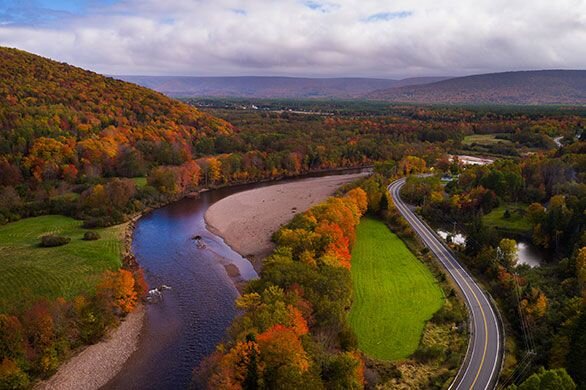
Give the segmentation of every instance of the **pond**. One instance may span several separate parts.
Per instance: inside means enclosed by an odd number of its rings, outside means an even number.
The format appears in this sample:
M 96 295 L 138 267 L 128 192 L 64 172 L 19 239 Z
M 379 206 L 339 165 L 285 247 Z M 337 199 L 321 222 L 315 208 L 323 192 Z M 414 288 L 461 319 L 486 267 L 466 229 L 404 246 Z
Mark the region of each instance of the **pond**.
M 515 240 L 517 241 L 517 253 L 518 257 L 517 264 L 520 265 L 524 264 L 532 267 L 536 267 L 541 265 L 547 261 L 548 256 L 546 252 L 536 246 L 528 240 L 524 238 Z M 436 229 L 436 232 L 444 241 L 453 243 L 464 247 L 466 242 L 466 237 L 463 233 L 456 231 L 456 233 L 441 229 Z

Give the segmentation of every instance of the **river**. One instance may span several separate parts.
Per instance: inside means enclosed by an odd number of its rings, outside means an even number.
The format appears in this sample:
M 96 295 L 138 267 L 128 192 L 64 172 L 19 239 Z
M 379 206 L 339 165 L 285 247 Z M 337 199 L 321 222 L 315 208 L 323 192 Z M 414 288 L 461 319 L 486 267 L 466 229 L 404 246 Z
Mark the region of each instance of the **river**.
M 225 265 L 232 264 L 238 268 L 244 280 L 258 277 L 250 262 L 235 252 L 220 238 L 207 230 L 204 218 L 206 210 L 214 203 L 237 192 L 274 184 L 270 182 L 230 187 L 201 193 L 196 199 L 185 199 L 148 213 L 137 221 L 132 244 L 133 251 L 139 263 L 145 270 L 147 282 L 151 288 L 164 284 L 171 286 L 171 290 L 164 292 L 164 299 L 162 303 L 148 305 L 143 329 L 137 350 L 129 359 L 120 373 L 103 388 L 108 389 L 183 389 L 189 386 L 193 369 L 203 358 L 211 353 L 226 334 L 226 330 L 237 313 L 234 304 L 238 294 L 233 281 L 226 272 Z M 192 238 L 196 235 L 200 235 L 207 248 L 199 249 Z M 361 170 L 346 170 L 338 174 L 356 173 Z M 333 175 L 331 171 L 311 176 Z

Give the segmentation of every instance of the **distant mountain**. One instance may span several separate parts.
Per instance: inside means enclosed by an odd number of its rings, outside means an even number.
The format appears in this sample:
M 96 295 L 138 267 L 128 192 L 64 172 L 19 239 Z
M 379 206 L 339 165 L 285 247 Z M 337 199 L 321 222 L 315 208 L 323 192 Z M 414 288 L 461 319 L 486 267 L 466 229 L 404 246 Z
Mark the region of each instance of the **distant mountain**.
M 548 104 L 586 104 L 586 70 L 544 70 L 542 71 L 525 71 L 485 74 L 454 78 L 424 85 L 415 85 L 396 88 L 387 88 L 364 95 L 366 98 L 396 102 L 455 104 L 525 104 L 529 105 Z
M 116 78 L 144 86 L 174 97 L 235 97 L 258 98 L 357 98 L 377 90 L 404 86 L 425 84 L 445 80 L 445 77 L 423 77 L 398 80 L 362 78 L 306 78 L 284 77 L 216 77 L 162 76 L 115 76 Z

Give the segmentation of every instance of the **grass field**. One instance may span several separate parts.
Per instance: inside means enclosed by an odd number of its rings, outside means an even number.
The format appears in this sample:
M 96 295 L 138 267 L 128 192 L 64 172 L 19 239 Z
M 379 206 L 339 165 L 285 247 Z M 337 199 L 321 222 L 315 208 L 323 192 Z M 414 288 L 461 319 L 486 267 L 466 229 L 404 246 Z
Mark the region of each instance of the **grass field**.
M 426 322 L 443 305 L 443 297 L 441 289 L 426 266 L 415 257 L 400 239 L 387 228 L 380 220 L 364 217 L 357 229 L 357 239 L 352 252 L 352 278 L 354 293 L 354 301 L 350 312 L 349 321 L 357 335 L 360 349 L 369 356 L 385 360 L 395 360 L 408 357 L 417 349 Z
M 140 188 L 145 187 L 147 184 L 147 178 L 145 177 L 136 177 L 132 179 L 134 180 L 137 187 Z
M 125 225 L 95 230 L 101 235 L 101 239 L 96 241 L 87 241 L 81 240 L 86 229 L 81 228 L 82 222 L 63 216 L 52 215 L 25 219 L 0 227 L 0 312 L 13 309 L 30 300 L 40 297 L 46 297 L 52 299 L 59 297 L 71 298 L 81 292 L 92 290 L 99 276 L 104 270 L 118 268 L 121 264 L 122 237 Z M 41 236 L 50 233 L 54 233 L 70 237 L 72 242 L 64 246 L 52 248 L 43 248 L 38 246 Z
M 512 144 L 511 140 L 501 139 L 497 139 L 495 134 L 477 134 L 475 135 L 470 135 L 466 136 L 462 142 L 462 144 L 467 145 L 471 145 L 475 143 L 481 145 L 492 145 L 500 143 L 507 144 Z
M 530 222 L 526 216 L 527 205 L 523 204 L 505 204 L 494 209 L 483 217 L 483 222 L 486 227 L 492 227 L 509 231 L 522 233 L 531 231 L 532 227 Z M 504 218 L 505 210 L 508 209 L 511 214 L 509 218 Z

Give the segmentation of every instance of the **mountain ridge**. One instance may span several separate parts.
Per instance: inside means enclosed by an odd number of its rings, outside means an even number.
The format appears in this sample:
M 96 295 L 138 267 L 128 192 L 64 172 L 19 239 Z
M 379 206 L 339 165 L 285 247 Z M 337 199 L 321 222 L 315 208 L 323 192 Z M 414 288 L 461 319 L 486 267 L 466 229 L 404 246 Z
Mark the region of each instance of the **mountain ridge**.
M 418 77 L 399 80 L 378 78 L 344 77 L 328 78 L 293 77 L 281 76 L 237 76 L 215 77 L 180 76 L 157 76 L 119 75 L 113 77 L 147 87 L 173 97 L 234 97 L 257 98 L 358 98 L 369 93 L 380 89 L 428 83 L 448 79 L 445 77 Z
M 491 73 L 458 77 L 422 85 L 383 89 L 364 95 L 366 99 L 380 100 L 399 103 L 444 104 L 517 104 L 537 105 L 542 104 L 586 104 L 586 70 L 569 70 L 556 69 L 552 70 L 540 70 L 518 71 Z

